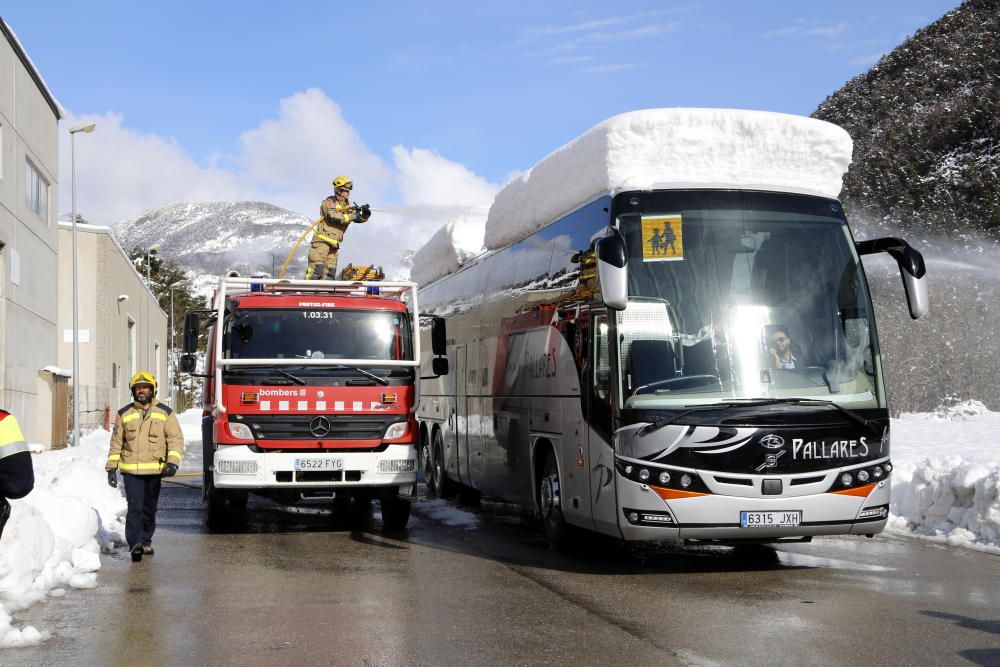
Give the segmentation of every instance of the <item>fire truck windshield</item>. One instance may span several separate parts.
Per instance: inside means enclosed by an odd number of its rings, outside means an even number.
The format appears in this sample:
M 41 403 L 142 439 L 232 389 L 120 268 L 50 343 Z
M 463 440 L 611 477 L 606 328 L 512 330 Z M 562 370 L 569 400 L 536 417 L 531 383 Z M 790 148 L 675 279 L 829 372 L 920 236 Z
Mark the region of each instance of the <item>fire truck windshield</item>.
M 225 346 L 230 359 L 328 359 L 334 367 L 339 359 L 384 360 L 409 360 L 413 358 L 409 323 L 405 314 L 397 312 L 362 310 L 345 310 L 328 308 L 296 309 L 259 308 L 255 309 L 238 309 L 228 322 Z M 325 368 L 312 366 L 312 371 L 323 372 Z

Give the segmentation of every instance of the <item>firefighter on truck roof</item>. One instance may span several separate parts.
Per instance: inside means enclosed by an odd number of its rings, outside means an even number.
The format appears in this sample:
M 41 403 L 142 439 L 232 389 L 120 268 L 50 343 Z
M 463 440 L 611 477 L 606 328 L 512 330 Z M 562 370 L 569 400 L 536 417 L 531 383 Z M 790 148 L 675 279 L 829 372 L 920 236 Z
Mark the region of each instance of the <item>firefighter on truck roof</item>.
M 371 216 L 370 206 L 366 204 L 360 207 L 350 204 L 349 197 L 354 183 L 346 176 L 339 176 L 333 180 L 334 194 L 323 201 L 320 208 L 321 217 L 311 242 L 305 279 L 318 279 L 335 278 L 339 250 L 349 223 L 365 223 Z
M 13 499 L 23 498 L 33 489 L 34 481 L 33 467 L 29 448 L 14 416 L 4 410 L 0 410 L 0 537 L 11 513 L 11 508 L 8 498 Z
M 128 507 L 125 526 L 126 537 L 133 562 L 141 561 L 142 556 L 154 554 L 151 542 L 155 527 L 155 519 L 162 478 L 173 476 L 180 466 L 183 449 L 183 436 L 176 416 L 171 408 L 161 403 L 152 403 L 157 384 L 152 374 L 141 370 L 131 378 L 129 385 L 134 401 L 119 410 L 114 425 L 106 467 L 109 485 L 118 488 L 117 471 L 122 473 Z

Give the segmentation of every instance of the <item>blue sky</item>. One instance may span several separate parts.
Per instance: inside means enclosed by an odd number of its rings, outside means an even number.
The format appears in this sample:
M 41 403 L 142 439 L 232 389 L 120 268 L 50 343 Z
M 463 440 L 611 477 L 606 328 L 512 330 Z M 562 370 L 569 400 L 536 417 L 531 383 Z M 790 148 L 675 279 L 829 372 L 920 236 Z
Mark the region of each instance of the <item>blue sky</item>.
M 186 197 L 183 181 L 173 188 L 152 187 L 131 206 L 162 205 L 168 198 L 206 198 L 205 184 L 218 177 L 219 199 L 254 193 L 310 214 L 333 174 L 352 170 L 370 180 L 368 196 L 395 203 L 435 204 L 416 192 L 420 175 L 401 176 L 400 160 L 443 177 L 444 204 L 478 204 L 505 179 L 607 117 L 624 111 L 657 106 L 721 106 L 809 114 L 829 95 L 919 29 L 958 5 L 957 0 L 856 0 L 665 2 L 468 2 L 433 0 L 421 3 L 377 2 L 105 2 L 5 1 L 2 16 L 13 27 L 60 102 L 77 118 L 98 117 L 100 129 L 79 142 L 79 159 L 115 160 L 115 151 L 136 151 L 126 139 L 157 143 L 199 187 Z M 97 198 L 95 182 L 89 203 L 95 218 L 123 216 L 126 209 Z M 464 181 L 477 195 L 452 201 L 445 191 Z M 296 155 L 288 145 L 317 153 L 295 168 Z M 308 181 L 309 200 L 289 184 L 296 179 Z M 142 160 L 132 160 L 130 171 L 146 169 Z M 281 172 L 269 180 L 265 161 Z M 324 129 L 337 125 L 336 136 L 324 136 Z M 268 142 L 281 142 L 280 156 Z

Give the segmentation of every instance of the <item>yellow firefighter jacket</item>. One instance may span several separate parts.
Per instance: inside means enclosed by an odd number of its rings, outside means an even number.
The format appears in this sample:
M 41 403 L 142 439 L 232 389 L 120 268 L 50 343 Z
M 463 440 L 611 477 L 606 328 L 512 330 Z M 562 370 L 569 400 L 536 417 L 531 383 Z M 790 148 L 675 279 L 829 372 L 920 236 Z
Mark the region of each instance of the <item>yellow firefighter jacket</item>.
M 355 217 L 350 204 L 342 204 L 337 201 L 336 197 L 332 196 L 326 198 L 321 204 L 320 212 L 322 221 L 317 227 L 311 242 L 321 241 L 327 243 L 338 249 L 348 227 L 351 222 L 362 223 L 367 221 L 370 216 Z
M 14 416 L 0 409 L 0 460 L 21 452 L 28 452 L 29 448 Z
M 183 436 L 174 411 L 162 403 L 151 404 L 145 411 L 139 402 L 134 402 L 119 409 L 112 435 L 106 470 L 118 469 L 125 473 L 136 475 L 160 475 L 168 462 L 180 466 L 183 448 Z

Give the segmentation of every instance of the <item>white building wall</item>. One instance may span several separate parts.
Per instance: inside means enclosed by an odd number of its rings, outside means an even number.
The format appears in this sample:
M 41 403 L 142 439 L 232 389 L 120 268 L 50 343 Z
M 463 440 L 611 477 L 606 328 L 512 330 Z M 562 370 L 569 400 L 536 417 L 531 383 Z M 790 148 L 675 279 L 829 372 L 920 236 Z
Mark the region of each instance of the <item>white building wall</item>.
M 106 409 L 112 417 L 115 411 L 131 400 L 128 384 L 131 374 L 128 362 L 128 321 L 134 321 L 136 329 L 136 368 L 154 373 L 163 390 L 157 395 L 160 401 L 167 401 L 167 378 L 163 376 L 167 368 L 168 319 L 152 292 L 146 286 L 145 277 L 138 273 L 107 227 L 85 224 L 77 225 L 80 346 L 81 426 L 85 428 L 102 426 Z M 59 367 L 72 368 L 72 224 L 59 222 Z M 157 343 L 159 348 L 156 358 L 154 354 Z
M 48 445 L 52 442 L 52 402 L 46 374 L 41 369 L 57 364 L 57 298 L 58 126 L 59 117 L 50 94 L 36 80 L 10 37 L 7 25 L 2 23 L 0 38 L 0 197 L 0 258 L 0 375 L 0 406 L 16 415 L 28 440 Z M 26 163 L 29 159 L 48 182 L 47 216 L 43 219 L 28 207 L 26 199 Z

